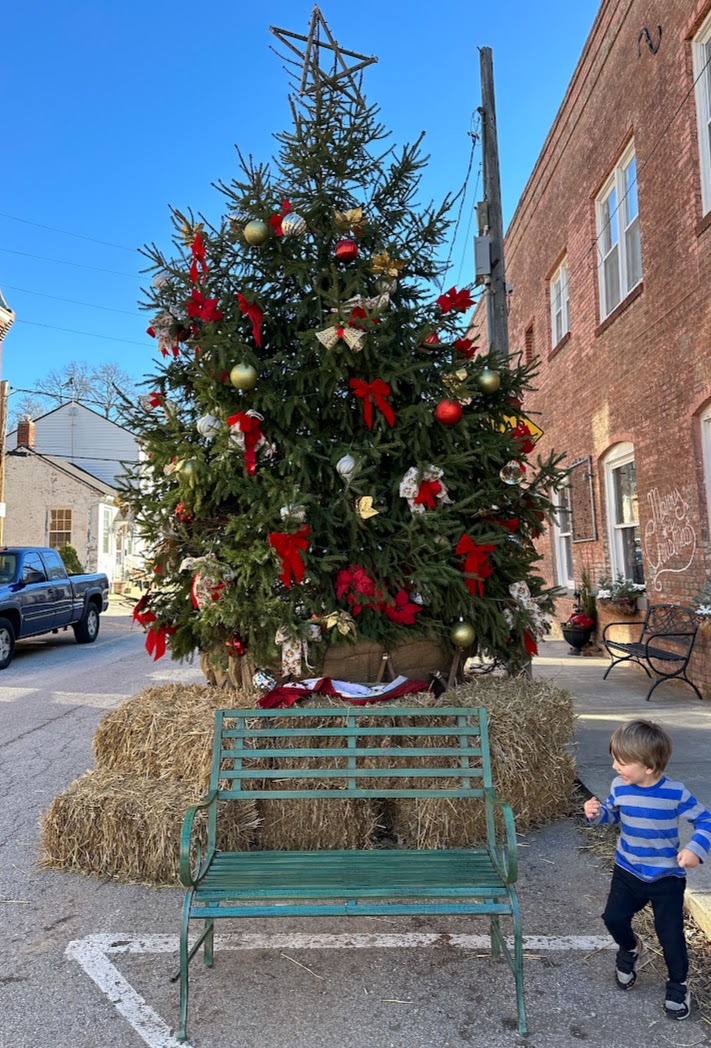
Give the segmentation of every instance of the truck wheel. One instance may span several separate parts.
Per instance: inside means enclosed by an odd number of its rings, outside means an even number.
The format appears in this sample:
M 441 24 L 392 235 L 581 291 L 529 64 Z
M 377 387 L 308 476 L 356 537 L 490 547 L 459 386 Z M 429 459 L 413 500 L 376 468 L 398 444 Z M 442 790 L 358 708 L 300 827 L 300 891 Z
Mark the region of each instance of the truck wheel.
M 91 643 L 95 641 L 99 633 L 100 619 L 98 609 L 94 603 L 90 603 L 87 608 L 83 617 L 74 627 L 75 638 L 78 643 Z
M 14 655 L 15 643 L 15 633 L 11 622 L 4 618 L 0 618 L 0 669 L 6 668 L 10 663 Z

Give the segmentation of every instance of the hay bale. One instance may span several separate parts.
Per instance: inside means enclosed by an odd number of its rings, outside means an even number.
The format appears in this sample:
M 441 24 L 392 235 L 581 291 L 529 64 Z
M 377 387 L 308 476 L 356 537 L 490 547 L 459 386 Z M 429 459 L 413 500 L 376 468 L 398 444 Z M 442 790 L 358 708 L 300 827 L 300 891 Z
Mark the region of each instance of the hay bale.
M 268 850 L 322 850 L 370 848 L 379 825 L 380 805 L 375 798 L 313 798 L 302 799 L 258 799 L 260 822 L 257 838 L 259 847 Z M 274 758 L 273 769 L 285 768 L 347 768 L 347 758 L 318 756 L 318 749 L 347 746 L 346 736 L 334 736 L 309 740 L 314 746 L 315 758 Z M 341 778 L 305 779 L 287 781 L 288 789 L 323 789 L 342 788 L 344 784 Z M 269 741 L 270 745 L 285 749 L 302 747 L 306 741 L 302 736 Z M 319 705 L 354 710 L 350 704 L 341 700 L 318 696 Z M 299 727 L 325 727 L 321 717 L 299 719 Z M 276 718 L 271 727 L 286 728 L 293 726 L 293 720 Z M 279 789 L 279 780 L 271 779 L 270 783 Z M 346 726 L 344 720 L 336 726 Z
M 128 772 L 149 777 L 187 783 L 205 793 L 209 785 L 215 710 L 227 707 L 250 708 L 254 706 L 254 696 L 243 691 L 227 694 L 221 689 L 204 685 L 169 684 L 145 689 L 110 712 L 101 720 L 92 742 L 97 768 Z
M 488 678 L 461 685 L 436 699 L 430 695 L 409 697 L 402 704 L 427 708 L 440 706 L 483 706 L 488 714 L 493 785 L 498 795 L 511 805 L 519 832 L 546 824 L 560 817 L 572 803 L 575 763 L 568 749 L 573 734 L 573 708 L 570 694 L 547 682 L 522 678 Z M 444 798 L 395 798 L 388 807 L 390 831 L 408 847 L 421 848 L 465 847 L 486 837 L 483 802 Z M 424 766 L 437 766 L 436 747 L 452 742 L 444 735 L 424 744 L 433 748 L 433 755 Z M 419 781 L 425 788 L 437 786 L 437 781 L 424 779 Z
M 179 851 L 181 828 L 186 810 L 199 799 L 201 791 L 185 783 L 153 779 L 141 775 L 103 769 L 87 771 L 53 801 L 41 822 L 41 864 L 49 868 L 113 878 L 126 882 L 155 885 L 177 885 L 179 881 Z M 221 806 L 218 822 L 219 832 L 218 847 L 225 850 L 246 850 L 252 843 L 258 820 L 255 802 L 246 800 Z M 205 822 L 203 814 L 195 823 L 204 846 Z

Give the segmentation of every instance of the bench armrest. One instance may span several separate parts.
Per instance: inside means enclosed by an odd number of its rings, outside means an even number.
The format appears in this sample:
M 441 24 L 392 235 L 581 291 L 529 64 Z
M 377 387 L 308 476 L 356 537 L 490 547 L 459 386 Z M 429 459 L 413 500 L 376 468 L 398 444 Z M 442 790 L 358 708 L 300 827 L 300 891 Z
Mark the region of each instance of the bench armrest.
M 185 814 L 181 835 L 180 848 L 180 881 L 186 887 L 195 886 L 205 874 L 213 857 L 215 849 L 214 842 L 211 848 L 208 836 L 208 846 L 209 850 L 203 863 L 202 858 L 202 847 L 198 839 L 194 840 L 195 855 L 195 871 L 191 872 L 190 856 L 193 833 L 193 825 L 196 814 L 202 810 L 209 810 L 217 806 L 217 791 L 213 790 L 201 801 L 190 807 Z
M 494 841 L 489 840 L 491 857 L 498 872 L 505 883 L 512 884 L 517 881 L 518 873 L 518 858 L 515 825 L 512 809 L 508 803 L 501 800 L 490 786 L 484 789 L 487 807 L 491 805 L 500 809 L 504 817 L 505 839 L 500 842 Z

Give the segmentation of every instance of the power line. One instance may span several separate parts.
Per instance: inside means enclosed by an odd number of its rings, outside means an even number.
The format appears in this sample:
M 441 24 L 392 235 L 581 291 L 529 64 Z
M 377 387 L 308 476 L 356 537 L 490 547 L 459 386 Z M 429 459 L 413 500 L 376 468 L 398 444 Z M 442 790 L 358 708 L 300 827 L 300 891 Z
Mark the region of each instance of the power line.
M 124 276 L 134 278 L 139 275 L 138 271 L 135 273 L 128 273 L 100 268 L 59 259 L 49 258 L 26 252 L 0 247 L 0 250 L 8 253 L 37 259 L 54 263 L 72 266 L 110 274 Z
M 124 245 L 120 245 L 105 241 L 85 235 L 34 222 L 26 219 L 0 212 L 1 217 L 33 226 L 89 241 L 114 248 L 134 253 L 138 249 L 128 247 Z
M 105 339 L 139 346 L 143 348 L 148 348 L 146 343 L 140 343 L 136 341 L 124 339 L 113 336 L 75 330 L 42 323 L 29 321 L 24 319 L 16 318 L 15 323 L 26 324 L 34 326 L 38 326 L 52 330 L 75 334 L 88 337 Z
M 125 315 L 138 317 L 142 315 L 136 312 L 123 310 L 111 307 L 102 306 L 94 303 L 85 302 L 77 300 L 73 300 L 34 291 L 14 286 L 3 282 L 3 287 L 20 292 L 51 299 L 57 301 L 84 306 L 96 309 L 124 314 Z

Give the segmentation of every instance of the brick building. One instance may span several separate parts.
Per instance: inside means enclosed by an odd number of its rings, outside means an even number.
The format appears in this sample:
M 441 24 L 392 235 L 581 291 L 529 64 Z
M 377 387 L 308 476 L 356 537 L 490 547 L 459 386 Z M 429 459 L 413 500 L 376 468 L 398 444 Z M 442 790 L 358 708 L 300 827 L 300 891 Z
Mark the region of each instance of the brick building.
M 603 0 L 560 109 L 511 222 L 505 241 L 506 277 L 511 286 L 509 325 L 511 351 L 539 359 L 538 389 L 525 406 L 545 431 L 539 450 L 567 451 L 567 465 L 575 464 L 567 490 L 559 497 L 560 512 L 541 543 L 546 578 L 572 592 L 586 566 L 593 580 L 618 573 L 646 585 L 648 601 L 688 604 L 711 577 L 711 0 Z M 690 674 L 711 696 L 711 633 L 700 634 Z M 558 603 L 561 618 L 571 610 L 571 599 Z

